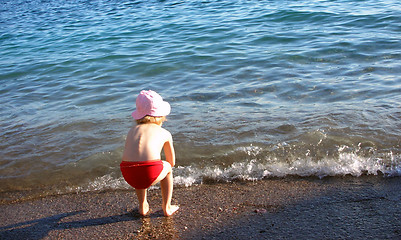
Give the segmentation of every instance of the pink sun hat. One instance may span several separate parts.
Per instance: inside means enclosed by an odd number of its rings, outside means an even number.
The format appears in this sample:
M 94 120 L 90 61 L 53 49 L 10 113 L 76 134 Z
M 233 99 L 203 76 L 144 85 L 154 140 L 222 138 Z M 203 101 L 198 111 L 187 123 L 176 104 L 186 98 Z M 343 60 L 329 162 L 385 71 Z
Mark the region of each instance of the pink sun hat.
M 136 110 L 132 113 L 132 117 L 137 120 L 141 119 L 146 116 L 149 116 L 158 117 L 166 116 L 170 113 L 171 109 L 169 102 L 163 101 L 163 99 L 159 94 L 154 91 L 150 90 L 146 91 L 147 90 L 142 90 L 136 99 Z

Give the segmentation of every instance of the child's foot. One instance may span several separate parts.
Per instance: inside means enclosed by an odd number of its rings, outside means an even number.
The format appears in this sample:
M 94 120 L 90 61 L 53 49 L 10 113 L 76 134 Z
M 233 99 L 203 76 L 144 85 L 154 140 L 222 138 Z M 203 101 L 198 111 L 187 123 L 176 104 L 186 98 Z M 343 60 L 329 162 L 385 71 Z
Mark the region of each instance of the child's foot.
M 170 208 L 169 208 L 164 211 L 164 215 L 168 217 L 169 216 L 173 215 L 179 208 L 179 206 L 177 205 L 171 205 Z
M 139 208 L 139 212 L 142 216 L 146 216 L 149 212 L 150 211 L 149 206 L 150 205 L 146 202 L 143 206 Z

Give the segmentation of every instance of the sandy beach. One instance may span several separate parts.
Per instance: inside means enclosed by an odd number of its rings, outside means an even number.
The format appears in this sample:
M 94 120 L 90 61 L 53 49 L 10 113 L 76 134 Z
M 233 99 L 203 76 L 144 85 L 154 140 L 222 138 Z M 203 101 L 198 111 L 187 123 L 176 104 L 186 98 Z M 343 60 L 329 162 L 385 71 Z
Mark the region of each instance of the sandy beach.
M 0 239 L 401 239 L 401 178 L 385 178 L 378 176 L 364 176 L 358 178 L 354 177 L 330 178 L 281 178 L 252 182 L 216 183 L 205 184 L 186 188 L 175 188 L 173 203 L 180 205 L 180 210 L 172 217 L 164 217 L 160 208 L 161 197 L 159 189 L 149 191 L 149 199 L 152 213 L 147 217 L 140 217 L 136 210 L 137 203 L 132 191 L 115 191 L 84 193 L 53 196 L 11 204 L 1 204 L 0 229 Z

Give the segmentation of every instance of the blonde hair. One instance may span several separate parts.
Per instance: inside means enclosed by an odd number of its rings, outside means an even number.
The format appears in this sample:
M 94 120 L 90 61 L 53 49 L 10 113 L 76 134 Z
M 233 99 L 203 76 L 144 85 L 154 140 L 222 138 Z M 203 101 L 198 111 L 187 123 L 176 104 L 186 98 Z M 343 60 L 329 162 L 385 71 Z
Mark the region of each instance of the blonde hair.
M 166 118 L 165 116 L 159 117 L 155 117 L 147 115 L 146 116 L 140 119 L 136 120 L 137 124 L 140 125 L 138 124 L 143 124 L 154 123 L 159 125 L 163 123 L 165 120 L 166 122 Z

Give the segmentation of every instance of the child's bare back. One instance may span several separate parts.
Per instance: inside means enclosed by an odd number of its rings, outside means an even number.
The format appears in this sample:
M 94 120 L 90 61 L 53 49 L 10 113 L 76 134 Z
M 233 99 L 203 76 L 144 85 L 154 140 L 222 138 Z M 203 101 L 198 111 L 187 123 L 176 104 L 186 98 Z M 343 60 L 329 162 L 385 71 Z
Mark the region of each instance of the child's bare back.
M 172 137 L 170 133 L 157 124 L 142 124 L 132 127 L 129 132 L 127 136 L 125 148 L 123 156 L 123 161 L 141 161 L 156 160 L 160 160 L 160 154 L 165 144 L 172 142 Z M 169 163 L 173 166 L 175 165 L 174 161 Z

